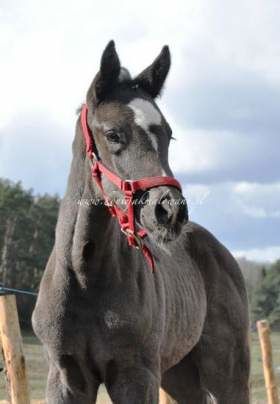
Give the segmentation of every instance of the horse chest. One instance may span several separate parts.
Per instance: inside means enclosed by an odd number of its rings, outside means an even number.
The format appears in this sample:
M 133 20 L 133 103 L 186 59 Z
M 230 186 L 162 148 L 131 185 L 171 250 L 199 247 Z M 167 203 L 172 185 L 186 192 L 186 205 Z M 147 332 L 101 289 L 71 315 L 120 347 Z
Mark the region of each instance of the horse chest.
M 49 308 L 44 310 L 44 316 L 40 315 L 42 306 L 38 305 L 36 312 L 36 333 L 46 346 L 51 356 L 58 357 L 63 354 L 75 354 L 80 352 L 82 346 L 86 346 L 90 345 L 94 357 L 98 357 L 102 351 L 103 358 L 109 355 L 114 356 L 114 352 L 118 352 L 121 347 L 129 344 L 131 352 L 137 346 L 154 344 L 154 340 L 159 340 L 160 326 L 159 318 L 156 319 L 152 310 L 150 310 L 150 302 L 138 300 L 135 296 L 125 296 L 125 293 L 114 291 L 111 287 L 111 291 L 106 293 L 99 292 L 92 300 L 88 301 L 76 296 L 70 296 L 65 302 L 60 301 L 55 303 L 53 299 L 48 302 Z M 40 320 L 44 317 L 44 321 Z
M 199 271 L 191 265 L 186 265 L 184 271 L 180 269 L 176 275 L 176 267 L 174 268 L 172 277 L 168 279 L 168 287 L 166 287 L 166 306 L 165 331 L 163 341 L 161 346 L 162 368 L 167 369 L 179 362 L 197 343 L 201 335 L 203 328 L 207 310 L 206 299 L 206 294 L 202 279 Z

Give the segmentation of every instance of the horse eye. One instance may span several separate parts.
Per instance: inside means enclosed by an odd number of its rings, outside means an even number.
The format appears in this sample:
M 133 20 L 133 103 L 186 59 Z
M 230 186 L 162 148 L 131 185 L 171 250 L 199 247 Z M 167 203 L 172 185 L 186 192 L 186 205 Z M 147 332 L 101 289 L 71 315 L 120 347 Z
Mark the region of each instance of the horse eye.
M 120 137 L 117 131 L 113 129 L 108 131 L 105 134 L 105 135 L 109 142 L 114 143 L 120 143 Z

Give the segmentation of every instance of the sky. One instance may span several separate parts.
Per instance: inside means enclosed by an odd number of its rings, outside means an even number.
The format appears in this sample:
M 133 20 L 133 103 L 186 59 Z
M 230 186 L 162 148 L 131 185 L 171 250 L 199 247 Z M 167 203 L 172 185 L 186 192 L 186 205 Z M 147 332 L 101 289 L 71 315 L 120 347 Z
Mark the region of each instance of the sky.
M 170 164 L 176 176 L 182 183 L 192 219 L 207 228 L 236 255 L 260 261 L 272 261 L 280 257 L 280 164 L 279 160 L 280 140 L 280 0 L 237 0 L 228 2 L 216 0 L 174 0 L 170 2 L 143 0 L 139 3 L 130 1 L 48 0 L 0 0 L 0 177 L 22 182 L 24 187 L 33 189 L 35 193 L 64 193 L 71 157 L 71 145 L 74 134 L 77 107 L 83 102 L 88 86 L 98 70 L 102 52 L 109 40 L 114 39 L 123 66 L 127 67 L 132 75 L 136 75 L 152 62 L 165 43 L 171 47 L 172 65 L 159 106 L 172 127 L 176 140 L 170 145 Z

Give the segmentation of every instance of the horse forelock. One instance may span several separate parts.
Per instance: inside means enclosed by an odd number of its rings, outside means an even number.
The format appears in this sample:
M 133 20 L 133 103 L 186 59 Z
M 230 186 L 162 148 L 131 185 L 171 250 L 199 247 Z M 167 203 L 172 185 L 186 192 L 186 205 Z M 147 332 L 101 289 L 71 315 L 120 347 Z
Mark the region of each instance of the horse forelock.
M 129 81 L 131 80 L 131 76 L 129 71 L 126 68 L 122 67 L 120 71 L 120 73 L 118 79 L 119 83 L 126 82 L 124 81 Z

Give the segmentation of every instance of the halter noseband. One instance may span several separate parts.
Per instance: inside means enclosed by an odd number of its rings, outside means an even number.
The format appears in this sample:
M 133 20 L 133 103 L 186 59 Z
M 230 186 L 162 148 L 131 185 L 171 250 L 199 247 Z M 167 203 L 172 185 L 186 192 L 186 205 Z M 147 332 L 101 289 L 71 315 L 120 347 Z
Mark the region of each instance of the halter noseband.
M 124 180 L 104 166 L 100 158 L 97 154 L 97 150 L 92 133 L 88 125 L 87 120 L 88 106 L 84 104 L 81 111 L 81 124 L 86 146 L 86 152 L 91 163 L 91 171 L 93 180 L 95 181 L 101 192 L 110 214 L 118 219 L 121 231 L 126 235 L 129 246 L 130 246 L 140 249 L 145 257 L 151 269 L 154 271 L 155 267 L 154 259 L 151 252 L 148 247 L 144 244 L 143 239 L 148 233 L 144 228 L 136 229 L 133 201 L 134 195 L 138 190 L 145 191 L 153 187 L 164 186 L 171 186 L 175 187 L 181 191 L 181 184 L 175 179 L 168 176 L 163 176 L 147 177 L 136 180 Z M 113 203 L 105 193 L 102 183 L 102 175 L 105 175 L 109 181 L 115 185 L 124 195 L 124 199 L 126 203 L 126 212 Z

